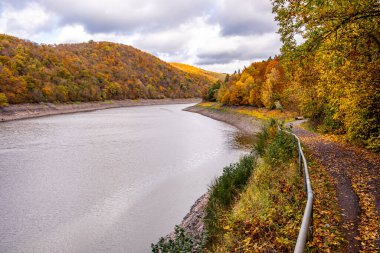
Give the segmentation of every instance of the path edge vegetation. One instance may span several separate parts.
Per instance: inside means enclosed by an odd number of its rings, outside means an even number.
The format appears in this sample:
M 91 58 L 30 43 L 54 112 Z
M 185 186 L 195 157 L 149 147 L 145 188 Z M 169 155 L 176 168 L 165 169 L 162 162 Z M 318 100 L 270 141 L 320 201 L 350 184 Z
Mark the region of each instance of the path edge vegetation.
M 278 131 L 276 120 L 265 118 L 263 112 L 262 122 L 266 124 L 258 135 L 257 143 L 250 154 L 242 157 L 239 162 L 225 167 L 222 176 L 214 180 L 210 187 L 210 200 L 206 209 L 207 214 L 205 219 L 206 231 L 201 238 L 194 238 L 179 228 L 174 239 L 168 241 L 163 239 L 156 244 L 152 244 L 152 252 L 175 252 L 179 249 L 184 252 L 265 252 L 278 249 L 282 252 L 292 252 L 294 248 L 298 234 L 306 201 L 306 195 L 303 190 L 303 179 L 298 173 L 296 145 L 293 138 L 288 134 Z M 306 155 L 310 165 L 310 175 L 316 198 L 314 209 L 314 219 L 315 231 L 313 239 L 307 245 L 307 252 L 342 252 L 345 243 L 341 227 L 341 218 L 334 187 L 334 179 L 312 158 L 310 153 L 306 150 Z M 224 107 L 214 103 L 202 103 L 196 106 L 232 113 L 244 114 L 248 117 L 252 116 L 236 108 Z M 290 115 L 278 113 L 277 118 L 285 119 Z

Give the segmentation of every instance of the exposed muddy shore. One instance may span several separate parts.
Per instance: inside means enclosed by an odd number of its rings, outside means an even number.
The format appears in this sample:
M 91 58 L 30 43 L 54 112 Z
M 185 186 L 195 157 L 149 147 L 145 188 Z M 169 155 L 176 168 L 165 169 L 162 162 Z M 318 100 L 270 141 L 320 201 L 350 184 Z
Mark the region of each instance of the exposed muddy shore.
M 201 100 L 197 98 L 191 98 L 189 99 L 150 99 L 128 100 L 118 100 L 91 102 L 64 104 L 43 103 L 39 104 L 22 104 L 10 105 L 7 107 L 0 107 L 0 121 L 7 121 L 39 117 L 53 115 L 66 114 L 70 113 L 83 112 L 105 109 L 123 107 L 153 105 L 174 104 L 197 103 Z
M 221 121 L 236 127 L 241 131 L 247 134 L 255 134 L 260 132 L 262 126 L 262 122 L 256 118 L 241 114 L 230 112 L 231 111 L 212 109 L 194 105 L 183 110 L 196 113 L 198 113 L 216 120 Z

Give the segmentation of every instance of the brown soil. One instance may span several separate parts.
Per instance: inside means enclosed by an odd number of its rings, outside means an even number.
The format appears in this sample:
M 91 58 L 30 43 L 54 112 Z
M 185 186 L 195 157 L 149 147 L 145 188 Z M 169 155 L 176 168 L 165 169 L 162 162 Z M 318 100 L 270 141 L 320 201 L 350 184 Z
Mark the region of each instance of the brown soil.
M 323 165 L 335 180 L 336 184 L 338 202 L 342 211 L 343 223 L 343 227 L 347 243 L 345 250 L 347 252 L 379 252 L 380 246 L 379 240 L 380 228 L 380 157 L 365 150 L 347 145 L 330 139 L 321 135 L 306 130 L 300 127 L 298 121 L 294 126 L 293 132 L 300 137 L 302 142 L 310 151 L 319 163 Z
M 253 117 L 250 117 L 246 115 L 235 113 L 231 110 L 232 111 L 215 110 L 199 106 L 192 106 L 185 109 L 187 111 L 197 113 L 211 118 L 220 121 L 227 123 L 234 126 L 244 133 L 247 134 L 254 134 L 260 132 L 262 126 L 262 122 Z

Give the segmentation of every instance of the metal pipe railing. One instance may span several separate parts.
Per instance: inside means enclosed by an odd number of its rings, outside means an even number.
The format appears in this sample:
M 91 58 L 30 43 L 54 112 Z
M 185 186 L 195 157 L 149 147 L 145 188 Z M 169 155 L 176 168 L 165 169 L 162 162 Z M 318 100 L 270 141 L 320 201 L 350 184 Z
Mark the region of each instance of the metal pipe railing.
M 305 251 L 305 247 L 308 240 L 310 240 L 313 234 L 313 195 L 309 173 L 306 159 L 304 155 L 299 137 L 293 133 L 282 129 L 278 125 L 279 130 L 287 133 L 293 135 L 296 140 L 298 144 L 299 166 L 299 172 L 302 173 L 303 171 L 304 181 L 304 187 L 307 194 L 307 201 L 301 225 L 296 244 L 294 251 L 296 253 L 302 253 Z

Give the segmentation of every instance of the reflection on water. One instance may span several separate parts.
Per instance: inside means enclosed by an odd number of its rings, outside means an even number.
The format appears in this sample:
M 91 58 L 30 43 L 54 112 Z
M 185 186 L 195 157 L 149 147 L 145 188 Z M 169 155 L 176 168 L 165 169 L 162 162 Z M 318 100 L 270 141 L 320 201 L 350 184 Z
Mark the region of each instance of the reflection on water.
M 1 123 L 0 128 L 0 253 L 13 252 L 150 252 L 150 242 L 156 242 L 159 237 L 171 231 L 175 224 L 179 223 L 196 199 L 206 191 L 209 184 L 215 176 L 220 175 L 224 166 L 238 160 L 239 156 L 247 152 L 251 145 L 252 137 L 241 135 L 232 127 L 200 115 L 182 111 L 187 105 L 166 105 L 129 108 L 122 108 Z

